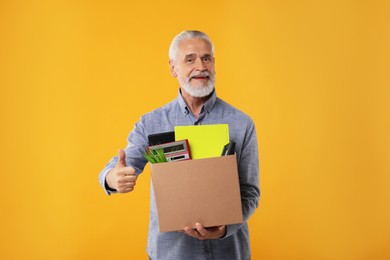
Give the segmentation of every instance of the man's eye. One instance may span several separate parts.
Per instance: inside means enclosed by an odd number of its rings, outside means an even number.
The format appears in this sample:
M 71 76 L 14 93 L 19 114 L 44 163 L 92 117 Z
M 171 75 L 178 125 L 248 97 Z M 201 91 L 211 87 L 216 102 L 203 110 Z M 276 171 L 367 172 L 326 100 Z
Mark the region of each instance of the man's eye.
M 208 57 L 204 57 L 203 60 L 205 62 L 209 62 L 211 59 Z
M 187 59 L 186 62 L 188 63 L 192 63 L 193 61 L 193 59 Z

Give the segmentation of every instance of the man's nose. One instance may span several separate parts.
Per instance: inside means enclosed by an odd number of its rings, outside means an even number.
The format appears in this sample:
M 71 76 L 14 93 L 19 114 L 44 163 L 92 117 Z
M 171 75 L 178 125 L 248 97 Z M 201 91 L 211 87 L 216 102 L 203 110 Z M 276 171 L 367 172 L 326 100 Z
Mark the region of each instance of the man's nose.
M 206 66 L 202 59 L 200 58 L 198 59 L 196 59 L 195 66 L 196 66 L 195 68 L 201 71 L 205 71 L 206 70 Z

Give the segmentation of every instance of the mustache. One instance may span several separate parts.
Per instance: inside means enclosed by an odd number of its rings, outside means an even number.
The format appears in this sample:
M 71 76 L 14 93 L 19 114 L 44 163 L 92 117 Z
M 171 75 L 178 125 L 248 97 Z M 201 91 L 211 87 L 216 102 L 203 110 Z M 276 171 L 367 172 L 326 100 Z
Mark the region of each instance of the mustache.
M 211 78 L 211 73 L 207 72 L 209 71 L 205 71 L 203 72 L 194 72 L 189 75 L 189 80 L 190 80 L 195 77 L 206 77 Z

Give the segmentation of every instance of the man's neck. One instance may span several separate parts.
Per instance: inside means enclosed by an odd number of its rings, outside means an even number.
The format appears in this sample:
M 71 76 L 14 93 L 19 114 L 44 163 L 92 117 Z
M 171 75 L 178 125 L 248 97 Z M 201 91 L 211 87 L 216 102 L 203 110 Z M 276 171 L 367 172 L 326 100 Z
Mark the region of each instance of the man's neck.
M 185 90 L 181 89 L 181 92 L 184 99 L 188 107 L 192 113 L 196 118 L 198 118 L 202 108 L 204 104 L 209 98 L 211 94 L 205 97 L 194 97 L 188 94 Z

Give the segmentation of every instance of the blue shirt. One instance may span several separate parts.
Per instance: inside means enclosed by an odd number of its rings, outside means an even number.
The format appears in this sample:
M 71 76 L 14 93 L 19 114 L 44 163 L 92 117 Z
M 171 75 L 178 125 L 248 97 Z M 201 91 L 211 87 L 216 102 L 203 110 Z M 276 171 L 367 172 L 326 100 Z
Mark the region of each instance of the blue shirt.
M 197 119 L 189 109 L 179 90 L 178 97 L 166 105 L 142 116 L 128 136 L 128 144 L 125 150 L 126 154 L 126 165 L 135 168 L 137 175 L 142 172 L 147 161 L 143 156 L 143 152 L 148 145 L 148 135 L 164 132 L 173 131 L 175 126 L 186 125 L 228 124 L 230 139 L 236 143 L 236 150 L 244 224 L 227 225 L 227 234 L 220 239 L 202 241 L 179 232 L 166 232 L 160 233 L 158 227 L 158 221 L 153 186 L 151 184 L 150 195 L 150 217 L 147 252 L 150 258 L 154 260 L 191 260 L 204 259 L 233 260 L 250 259 L 250 245 L 247 221 L 254 212 L 258 205 L 260 195 L 259 182 L 259 168 L 257 138 L 254 124 L 250 117 L 217 97 L 215 91 L 204 104 Z M 115 167 L 118 157 L 114 157 L 106 166 L 99 175 L 99 182 L 108 194 L 112 193 L 105 187 L 105 178 L 109 170 Z

